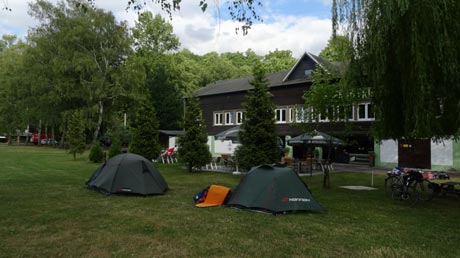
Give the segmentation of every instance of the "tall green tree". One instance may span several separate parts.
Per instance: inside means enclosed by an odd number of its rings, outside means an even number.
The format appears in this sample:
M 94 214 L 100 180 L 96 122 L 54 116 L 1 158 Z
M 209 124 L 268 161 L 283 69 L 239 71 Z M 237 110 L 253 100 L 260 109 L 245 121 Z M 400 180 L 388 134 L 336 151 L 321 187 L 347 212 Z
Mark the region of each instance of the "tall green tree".
M 160 124 L 160 128 L 165 129 L 178 129 L 183 110 L 182 105 L 182 95 L 178 85 L 179 85 L 176 67 L 174 63 L 174 59 L 170 54 L 176 52 L 181 43 L 173 32 L 173 28 L 171 24 L 167 23 L 159 14 L 154 16 L 149 12 L 145 12 L 140 15 L 136 24 L 132 31 L 135 40 L 136 58 L 143 64 L 146 74 L 145 86 L 149 89 L 155 110 Z
M 23 85 L 24 81 L 25 70 L 23 68 L 23 52 L 27 46 L 15 36 L 11 35 L 2 35 L 0 42 L 0 133 L 6 133 L 8 137 L 8 142 L 11 143 L 11 137 L 16 133 L 16 129 L 23 130 L 27 127 L 27 115 L 26 104 L 22 98 L 24 89 Z
M 347 76 L 355 86 L 368 86 L 372 88 L 376 117 L 376 138 L 446 138 L 460 135 L 460 106 L 458 102 L 460 94 L 460 46 L 457 42 L 460 37 L 460 2 L 455 0 L 436 1 L 422 0 L 375 0 L 371 1 L 353 0 L 333 0 L 333 11 L 334 31 L 343 30 L 354 45 L 353 55 Z
M 192 96 L 187 99 L 187 102 L 183 126 L 185 133 L 183 136 L 179 138 L 179 146 L 178 151 L 179 155 L 179 159 L 187 164 L 188 172 L 192 172 L 194 167 L 202 167 L 211 161 L 211 156 L 207 142 L 207 135 L 205 129 L 205 122 L 202 116 L 202 112 L 199 106 L 199 100 L 197 96 Z
M 77 154 L 82 154 L 86 148 L 85 137 L 85 128 L 82 111 L 74 111 L 72 114 L 68 124 L 67 134 L 66 135 L 67 139 L 66 141 L 69 147 L 69 151 L 73 156 L 75 161 Z
M 328 41 L 328 43 L 325 48 L 322 49 L 318 56 L 331 62 L 348 62 L 351 60 L 353 52 L 353 47 L 350 41 L 346 36 L 340 35 L 333 35 Z
M 239 166 L 247 170 L 254 166 L 265 164 L 270 164 L 279 161 L 280 156 L 275 124 L 275 106 L 272 101 L 272 97 L 268 90 L 268 81 L 265 76 L 265 72 L 260 65 L 254 68 L 254 78 L 250 83 L 254 88 L 247 93 L 247 100 L 243 105 L 246 111 L 243 120 L 239 134 L 239 139 L 241 143 L 236 152 L 236 155 Z
M 33 74 L 42 78 L 41 83 L 32 86 L 39 95 L 42 105 L 48 105 L 41 109 L 43 115 L 57 112 L 48 112 L 47 108 L 59 111 L 77 109 L 84 109 L 90 119 L 87 124 L 93 131 L 93 143 L 97 138 L 104 120 L 113 113 L 113 108 L 120 99 L 130 96 L 137 86 L 138 79 L 126 84 L 126 78 L 133 77 L 126 73 L 135 70 L 125 69 L 125 65 L 132 52 L 131 44 L 127 24 L 123 22 L 118 23 L 113 14 L 99 9 L 87 8 L 89 9 L 76 8 L 80 1 L 70 0 L 53 5 L 46 1 L 38 0 L 29 5 L 31 15 L 40 21 L 40 25 L 31 31 L 28 39 L 34 47 L 35 54 L 31 55 L 30 62 Z M 120 76 L 121 72 L 125 76 Z
M 131 123 L 131 142 L 129 146 L 129 151 L 140 155 L 150 160 L 157 158 L 160 153 L 161 149 L 158 140 L 158 127 L 159 125 L 154 108 L 150 101 L 144 100 L 138 103 L 137 111 L 133 120 Z
M 280 71 L 288 70 L 292 68 L 296 62 L 296 59 L 292 57 L 292 52 L 289 50 L 278 50 L 278 49 L 274 51 L 269 51 L 269 53 L 263 57 L 263 65 L 266 72 L 267 73 L 272 73 Z

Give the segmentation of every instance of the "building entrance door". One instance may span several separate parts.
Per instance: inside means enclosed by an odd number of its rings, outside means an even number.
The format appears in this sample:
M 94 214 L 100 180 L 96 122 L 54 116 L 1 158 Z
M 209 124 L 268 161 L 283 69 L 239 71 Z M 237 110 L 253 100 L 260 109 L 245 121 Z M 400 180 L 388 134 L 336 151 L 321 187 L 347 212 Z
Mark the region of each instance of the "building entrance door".
M 431 169 L 431 140 L 399 140 L 398 149 L 398 166 L 405 167 L 417 168 L 426 169 Z

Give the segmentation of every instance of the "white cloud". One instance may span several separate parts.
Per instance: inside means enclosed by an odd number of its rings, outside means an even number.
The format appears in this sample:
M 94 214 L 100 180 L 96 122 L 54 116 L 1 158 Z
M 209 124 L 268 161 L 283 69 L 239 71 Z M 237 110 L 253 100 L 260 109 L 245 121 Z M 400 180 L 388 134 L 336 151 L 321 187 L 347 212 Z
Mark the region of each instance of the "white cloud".
M 299 57 L 306 51 L 317 54 L 324 48 L 331 34 L 331 19 L 321 19 L 314 16 L 286 16 L 267 14 L 265 9 L 261 12 L 265 15 L 271 15 L 270 23 L 254 24 L 248 35 L 244 36 L 240 32 L 237 36 L 234 29 L 239 25 L 232 21 L 220 19 L 217 8 L 211 4 L 205 14 L 201 11 L 196 0 L 182 0 L 180 11 L 173 13 L 173 19 L 165 18 L 174 26 L 174 32 L 179 38 L 181 42 L 181 48 L 186 48 L 199 55 L 213 51 L 220 52 L 243 52 L 250 48 L 258 54 L 263 55 L 276 49 L 283 50 L 291 50 L 294 57 Z M 0 34 L 15 34 L 23 38 L 27 33 L 28 27 L 36 26 L 37 22 L 27 15 L 27 0 L 9 1 L 9 5 L 14 11 L 0 11 Z M 122 0 L 96 0 L 97 7 L 112 11 L 118 20 L 127 20 L 132 27 L 137 17 L 136 11 L 125 11 L 127 2 Z M 147 0 L 147 8 L 154 13 L 160 13 L 167 18 L 165 13 L 156 5 Z M 314 0 L 318 2 L 326 3 L 331 0 Z M 50 1 L 56 4 L 57 0 Z M 226 12 L 223 8 L 220 12 Z

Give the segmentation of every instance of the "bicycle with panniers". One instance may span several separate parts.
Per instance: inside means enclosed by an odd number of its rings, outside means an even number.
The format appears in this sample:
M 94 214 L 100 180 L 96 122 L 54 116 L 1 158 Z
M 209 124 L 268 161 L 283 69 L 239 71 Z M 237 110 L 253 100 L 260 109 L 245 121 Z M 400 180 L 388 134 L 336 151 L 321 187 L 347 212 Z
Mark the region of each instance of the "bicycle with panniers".
M 387 182 L 391 190 L 391 195 L 393 200 L 403 201 L 408 203 L 410 205 L 415 205 L 421 201 L 428 201 L 433 199 L 434 195 L 434 184 L 425 178 L 423 172 L 415 169 L 410 169 L 406 170 L 403 170 L 399 176 L 399 181 L 393 181 L 391 184 Z

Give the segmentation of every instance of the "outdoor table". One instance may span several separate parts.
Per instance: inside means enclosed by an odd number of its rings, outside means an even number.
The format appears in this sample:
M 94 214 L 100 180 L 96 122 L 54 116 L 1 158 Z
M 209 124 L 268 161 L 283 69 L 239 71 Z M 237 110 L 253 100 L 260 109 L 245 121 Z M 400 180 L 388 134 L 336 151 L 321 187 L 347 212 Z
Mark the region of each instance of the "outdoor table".
M 457 199 L 459 199 L 460 201 L 460 182 L 452 181 L 446 181 L 448 182 L 443 182 L 439 183 L 440 189 L 441 194 L 452 194 L 456 195 Z M 458 188 L 455 187 L 458 186 Z

